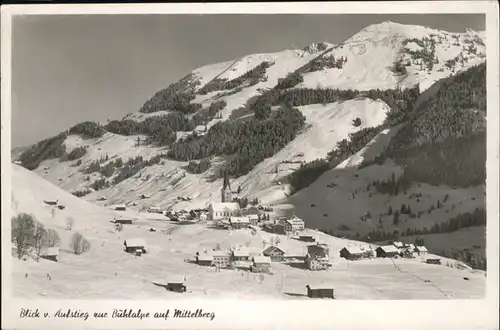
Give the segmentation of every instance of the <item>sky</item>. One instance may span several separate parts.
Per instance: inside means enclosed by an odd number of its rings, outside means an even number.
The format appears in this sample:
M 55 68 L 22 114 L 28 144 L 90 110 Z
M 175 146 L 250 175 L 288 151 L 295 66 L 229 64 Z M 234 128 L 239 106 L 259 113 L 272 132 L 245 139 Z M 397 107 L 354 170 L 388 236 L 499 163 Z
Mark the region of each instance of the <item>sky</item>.
M 80 122 L 119 119 L 130 113 L 135 112 L 156 92 L 181 78 L 198 67 L 209 64 L 232 60 L 247 54 L 275 52 L 287 49 L 302 48 L 316 41 L 340 43 L 367 26 L 389 20 L 404 24 L 416 24 L 453 32 L 464 32 L 466 28 L 485 30 L 485 15 L 431 15 L 427 14 L 403 15 L 316 15 L 269 14 L 265 15 L 153 15 L 21 16 L 13 18 L 12 49 L 12 147 L 26 146 L 55 135 Z

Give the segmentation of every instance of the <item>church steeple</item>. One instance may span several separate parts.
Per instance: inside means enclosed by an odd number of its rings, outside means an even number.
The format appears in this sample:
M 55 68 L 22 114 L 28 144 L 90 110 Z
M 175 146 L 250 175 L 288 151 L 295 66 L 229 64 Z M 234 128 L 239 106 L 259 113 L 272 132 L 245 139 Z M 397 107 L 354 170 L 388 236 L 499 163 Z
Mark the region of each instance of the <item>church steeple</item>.
M 232 201 L 232 194 L 229 179 L 229 175 L 227 169 L 224 173 L 223 188 L 222 186 L 221 193 L 221 200 L 224 204 L 225 201 L 226 203 Z

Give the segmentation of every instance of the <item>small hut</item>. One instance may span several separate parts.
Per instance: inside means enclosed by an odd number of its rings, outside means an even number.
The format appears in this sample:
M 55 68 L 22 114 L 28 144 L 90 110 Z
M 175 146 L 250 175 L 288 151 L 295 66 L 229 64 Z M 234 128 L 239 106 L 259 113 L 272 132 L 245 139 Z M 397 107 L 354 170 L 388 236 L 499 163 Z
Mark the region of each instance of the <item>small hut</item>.
M 306 286 L 307 290 L 307 296 L 310 298 L 328 298 L 335 299 L 333 286 L 325 285 L 321 285 L 317 286 L 313 285 L 308 285 Z
M 120 218 L 118 219 L 114 219 L 114 223 L 117 224 L 132 224 L 133 220 L 131 219 Z
M 134 254 L 138 256 L 140 256 L 145 253 L 146 253 L 145 244 L 144 240 L 139 238 L 135 238 L 133 239 L 128 239 L 124 241 L 124 251 L 128 253 Z
M 57 262 L 58 260 L 59 252 L 59 248 L 57 247 L 50 247 L 39 256 L 45 259 Z
M 302 235 L 304 236 L 299 236 L 299 240 L 301 241 L 308 242 L 315 242 L 315 238 L 313 236 L 309 235 Z
M 57 205 L 58 201 L 59 200 L 44 200 L 45 203 L 49 205 Z
M 116 205 L 114 208 L 114 210 L 119 211 L 126 211 L 126 206 L 124 205 Z
M 186 292 L 187 286 L 186 288 L 185 282 L 185 278 L 174 278 L 167 280 L 166 290 L 173 292 L 183 293 Z

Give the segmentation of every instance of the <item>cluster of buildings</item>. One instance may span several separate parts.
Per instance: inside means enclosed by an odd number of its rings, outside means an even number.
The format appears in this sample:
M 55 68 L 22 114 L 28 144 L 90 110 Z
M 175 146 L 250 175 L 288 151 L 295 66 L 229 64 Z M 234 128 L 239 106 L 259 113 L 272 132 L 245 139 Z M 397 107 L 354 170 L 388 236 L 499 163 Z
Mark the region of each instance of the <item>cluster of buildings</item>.
M 266 273 L 270 271 L 271 265 L 271 257 L 261 254 L 256 254 L 245 248 L 234 248 L 229 251 L 219 250 L 215 250 L 210 252 L 204 251 L 200 251 L 196 253 L 196 264 L 203 266 L 213 266 L 219 268 L 235 268 L 249 270 L 253 272 L 262 272 Z
M 307 247 L 307 254 L 304 256 L 288 256 L 280 247 L 273 245 L 269 246 L 259 253 L 256 253 L 246 248 L 234 248 L 229 251 L 219 250 L 214 250 L 209 252 L 205 251 L 198 251 L 196 254 L 196 263 L 201 266 L 212 266 L 220 268 L 233 268 L 244 269 L 256 272 L 269 272 L 271 267 L 271 262 L 280 262 L 292 259 L 299 258 L 304 260 L 305 268 L 314 271 L 327 269 L 332 266 L 329 260 L 329 248 L 327 244 L 320 243 L 312 244 Z
M 401 242 L 394 242 L 390 241 L 387 245 L 379 246 L 374 250 L 370 248 L 368 249 L 358 247 L 354 246 L 350 247 L 344 247 L 340 252 L 340 257 L 350 260 L 356 260 L 360 259 L 377 257 L 378 258 L 391 258 L 398 257 L 409 258 L 413 258 L 417 255 L 424 255 L 428 253 L 427 247 L 423 246 L 416 246 L 413 244 L 408 244 Z
M 228 177 L 226 175 L 221 190 L 221 202 L 211 204 L 208 209 L 208 220 L 210 220 L 216 225 L 223 226 L 227 228 L 238 229 L 243 229 L 262 224 L 259 211 L 252 212 L 248 210 L 241 210 L 239 203 L 233 202 L 231 189 Z M 305 229 L 305 224 L 303 220 L 295 216 L 294 217 L 288 218 L 283 217 L 275 220 L 273 224 L 268 224 L 264 227 L 270 231 L 277 234 L 297 234 Z

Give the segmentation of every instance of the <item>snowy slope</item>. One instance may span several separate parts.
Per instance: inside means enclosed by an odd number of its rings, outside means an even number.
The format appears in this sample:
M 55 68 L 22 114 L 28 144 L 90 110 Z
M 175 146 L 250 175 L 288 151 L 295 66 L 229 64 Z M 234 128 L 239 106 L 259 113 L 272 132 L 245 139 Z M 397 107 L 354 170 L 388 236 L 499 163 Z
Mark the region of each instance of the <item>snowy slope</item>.
M 110 222 L 116 213 L 72 196 L 26 170 L 12 165 L 13 201 L 12 206 L 14 213 L 26 212 L 32 214 L 48 228 L 54 228 L 62 238 L 58 263 L 46 260 L 13 260 L 13 294 L 20 298 L 119 299 L 184 299 L 198 297 L 222 297 L 248 299 L 304 299 L 306 284 L 336 283 L 337 299 L 423 299 L 478 298 L 484 295 L 485 277 L 483 272 L 457 269 L 450 267 L 455 262 L 448 260 L 441 266 L 422 264 L 422 258 L 407 261 L 399 260 L 374 259 L 356 262 L 348 262 L 339 258 L 338 251 L 346 246 L 369 247 L 366 243 L 344 240 L 310 230 L 306 231 L 329 246 L 332 267 L 329 271 L 313 272 L 301 268 L 299 264 L 272 263 L 272 273 L 260 279 L 258 275 L 234 270 L 222 270 L 219 274 L 209 267 L 201 267 L 185 261 L 202 249 L 214 249 L 218 243 L 222 249 L 245 245 L 251 252 L 258 253 L 276 236 L 259 230 L 255 236 L 246 230 L 228 231 L 211 229 L 207 223 L 176 224 L 165 221 L 146 220 L 145 216 L 136 214 L 139 219 L 135 225 L 125 225 L 121 233 L 116 232 Z M 69 238 L 74 231 L 79 231 L 92 243 L 91 250 L 76 257 L 68 248 Z M 148 253 L 139 258 L 129 255 L 122 250 L 123 239 L 136 237 L 144 238 Z M 185 276 L 188 292 L 183 295 L 168 292 L 152 283 L 163 282 L 173 276 Z M 304 255 L 307 243 L 281 237 L 280 247 L 289 255 Z M 48 206 L 43 204 L 43 198 L 55 198 L 66 205 L 66 209 L 51 217 Z M 75 225 L 72 231 L 65 231 L 62 222 L 67 215 L 75 218 Z M 148 232 L 151 227 L 157 228 L 157 232 Z M 469 277 L 470 281 L 464 283 L 463 276 Z
M 339 141 L 364 128 L 378 126 L 384 121 L 389 109 L 384 102 L 363 98 L 338 103 L 308 105 L 299 108 L 306 117 L 306 129 L 284 148 L 272 157 L 259 164 L 248 174 L 232 181 L 233 190 L 240 186 L 243 194 L 251 198 L 258 198 L 267 204 L 285 198 L 289 192 L 289 187 L 277 185 L 277 181 L 289 174 L 302 163 L 325 157 Z M 206 207 L 211 201 L 217 201 L 221 198 L 219 191 L 222 184 L 222 178 L 215 181 L 208 180 L 212 173 L 194 175 L 186 172 L 181 168 L 188 163 L 164 159 L 161 164 L 145 168 L 141 173 L 141 177 L 135 176 L 119 183 L 115 186 L 88 195 L 83 198 L 93 201 L 101 194 L 116 203 L 138 202 L 138 209 L 153 204 L 163 207 L 174 206 L 178 208 Z M 99 139 L 86 140 L 74 135 L 68 136 L 65 141 L 66 149 L 71 150 L 79 146 L 89 146 L 87 154 L 81 158 L 82 162 L 80 166 L 68 166 L 70 162 L 61 162 L 57 159 L 44 161 L 34 172 L 70 192 L 81 190 L 100 177 L 98 173 L 88 175 L 82 172 L 93 160 L 108 156 L 111 163 L 117 156 L 125 160 L 138 156 L 148 159 L 166 151 L 149 146 L 135 147 L 137 136 L 123 136 L 107 133 Z M 361 126 L 355 128 L 351 123 L 356 117 L 361 119 Z M 177 196 L 191 197 L 191 202 L 178 202 Z M 139 200 L 141 194 L 151 195 L 149 200 Z M 172 186 L 171 184 L 183 176 L 182 180 Z M 294 164 L 282 163 L 286 161 L 300 162 Z M 278 166 L 278 173 L 274 172 Z M 298 153 L 304 156 L 297 157 Z M 143 179 L 149 176 L 148 180 Z
M 357 89 L 357 90 L 407 88 L 419 83 L 422 92 L 439 79 L 446 77 L 460 69 L 468 68 L 484 61 L 485 53 L 485 46 L 475 43 L 478 51 L 474 55 L 463 48 L 477 36 L 481 38 L 481 34 L 471 31 L 464 33 L 451 33 L 413 25 L 406 25 L 390 22 L 384 22 L 369 26 L 353 36 L 337 47 L 329 55 L 333 55 L 337 58 L 347 57 L 347 62 L 342 69 L 330 69 L 304 74 L 304 82 L 298 87 L 321 88 Z M 433 66 L 431 72 L 420 68 L 419 64 L 412 63 L 407 68 L 407 75 L 402 77 L 396 76 L 390 71 L 396 60 L 400 60 L 404 63 L 411 60 L 411 56 L 407 54 L 406 49 L 417 51 L 423 49 L 413 41 L 404 46 L 403 41 L 412 38 L 420 39 L 430 38 L 436 41 L 435 55 L 439 62 Z M 451 60 L 458 57 L 464 59 L 464 63 L 460 62 L 450 68 L 445 65 L 446 61 Z

